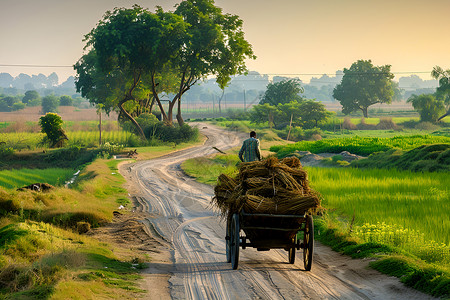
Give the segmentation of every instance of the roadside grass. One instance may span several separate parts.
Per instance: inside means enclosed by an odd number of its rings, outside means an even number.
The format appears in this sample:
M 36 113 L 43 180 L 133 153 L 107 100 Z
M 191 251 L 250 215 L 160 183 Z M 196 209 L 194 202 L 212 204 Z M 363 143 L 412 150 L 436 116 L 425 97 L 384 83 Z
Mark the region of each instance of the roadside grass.
M 369 263 L 371 267 L 385 274 L 397 277 L 402 282 L 408 286 L 442 299 L 448 299 L 450 296 L 450 270 L 448 265 L 444 266 L 436 263 L 427 263 L 398 248 L 375 242 L 365 242 L 350 236 L 348 231 L 343 229 L 337 224 L 341 223 L 336 219 L 332 222 L 329 217 L 324 217 L 320 218 L 315 218 L 315 239 L 337 251 L 355 258 L 373 257 L 377 258 Z
M 407 285 L 435 296 L 450 297 L 448 289 L 450 281 L 450 222 L 447 215 L 450 210 L 449 192 L 450 180 L 447 173 L 435 173 L 429 172 L 413 173 L 406 171 L 375 169 L 364 170 L 347 168 L 320 168 L 308 167 L 307 169 L 312 187 L 322 195 L 322 204 L 326 209 L 325 215 L 316 218 L 316 237 L 322 242 L 331 246 L 334 250 L 342 252 L 355 258 L 372 257 L 378 258 L 371 265 L 376 269 L 387 274 L 399 277 Z M 217 177 L 222 173 L 236 172 L 237 155 L 233 154 L 226 154 L 207 159 L 190 159 L 181 166 L 187 174 L 195 177 L 199 176 L 199 181 L 212 185 L 216 183 Z M 403 269 L 395 270 L 401 264 Z
M 134 267 L 132 260 L 136 260 L 136 255 L 130 250 L 119 258 L 115 253 L 116 246 L 106 244 L 89 237 L 80 235 L 42 222 L 25 221 L 8 225 L 0 229 L 2 238 L 0 246 L 0 299 L 68 299 L 87 299 L 97 295 L 113 296 L 117 299 L 134 299 L 145 292 L 137 287 L 137 280 L 141 278 L 139 274 L 138 268 Z
M 74 172 L 72 169 L 62 168 L 49 168 L 42 170 L 38 169 L 34 169 L 4 170 L 0 171 L 0 187 L 8 189 L 12 189 L 21 187 L 29 185 L 35 183 L 40 183 L 45 182 L 55 186 L 59 185 L 63 185 L 66 181 L 72 177 Z
M 131 159 L 121 160 L 104 159 L 101 149 L 70 148 L 50 151 L 46 153 L 21 153 L 12 155 L 9 159 L 0 158 L 5 170 L 13 166 L 29 165 L 42 167 L 45 174 L 45 168 L 54 165 L 62 165 L 81 168 L 81 172 L 69 188 L 57 187 L 46 192 L 0 188 L 0 299 L 135 299 L 143 296 L 144 291 L 139 288 L 138 281 L 140 280 L 139 269 L 145 268 L 145 262 L 149 261 L 149 257 L 135 250 L 127 248 L 120 244 L 108 244 L 78 233 L 78 229 L 98 227 L 112 220 L 114 211 L 120 210 L 121 214 L 126 214 L 132 209 L 127 190 L 123 186 L 126 181 L 118 172 L 119 164 Z M 139 159 L 161 156 L 178 149 L 194 146 L 195 142 L 182 145 L 138 148 Z

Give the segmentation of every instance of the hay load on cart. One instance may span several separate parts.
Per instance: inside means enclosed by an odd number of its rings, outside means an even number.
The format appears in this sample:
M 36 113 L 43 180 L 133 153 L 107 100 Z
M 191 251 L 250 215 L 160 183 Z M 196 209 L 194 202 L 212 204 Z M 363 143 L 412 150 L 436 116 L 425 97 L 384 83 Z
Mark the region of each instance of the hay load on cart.
M 305 269 L 311 270 L 313 243 L 313 223 L 311 215 L 321 206 L 318 194 L 309 187 L 307 172 L 302 169 L 300 161 L 295 156 L 279 160 L 273 156 L 261 161 L 242 163 L 236 176 L 232 177 L 223 174 L 219 176 L 212 203 L 219 208 L 222 214 L 227 220 L 227 232 L 226 236 L 227 252 L 227 261 L 232 263 L 233 270 L 237 268 L 238 264 L 239 247 L 254 247 L 261 251 L 278 248 L 282 248 L 288 251 L 288 257 L 290 264 L 295 262 L 295 250 L 303 249 Z M 241 230 L 246 234 L 241 236 Z

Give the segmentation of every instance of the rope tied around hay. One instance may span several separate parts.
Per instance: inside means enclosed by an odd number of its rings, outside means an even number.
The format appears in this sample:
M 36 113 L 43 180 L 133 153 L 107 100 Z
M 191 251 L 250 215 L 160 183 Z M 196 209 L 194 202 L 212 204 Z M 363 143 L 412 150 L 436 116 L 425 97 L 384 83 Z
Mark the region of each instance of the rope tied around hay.
M 221 212 L 222 216 L 229 216 L 235 213 L 239 213 L 243 209 L 248 213 L 298 214 L 302 214 L 306 212 L 311 212 L 320 207 L 320 202 L 318 193 L 310 189 L 308 179 L 307 172 L 303 170 L 300 161 L 295 157 L 286 158 L 280 161 L 275 157 L 270 157 L 261 161 L 240 163 L 239 172 L 237 176 L 233 177 L 223 174 L 218 177 L 218 183 L 214 189 L 215 193 L 212 202 Z

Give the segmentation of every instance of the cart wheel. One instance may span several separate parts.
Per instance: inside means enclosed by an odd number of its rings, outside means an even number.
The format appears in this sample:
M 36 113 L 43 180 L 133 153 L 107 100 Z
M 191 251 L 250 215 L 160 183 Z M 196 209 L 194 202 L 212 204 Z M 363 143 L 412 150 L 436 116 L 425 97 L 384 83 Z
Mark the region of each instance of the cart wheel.
M 295 254 L 296 250 L 295 247 L 291 247 L 290 249 L 289 247 L 288 254 L 288 260 L 290 264 L 294 264 L 295 260 Z M 294 238 L 292 240 L 293 243 L 296 244 L 297 244 L 297 233 Z
M 227 218 L 226 229 L 226 239 L 225 237 L 226 245 L 226 255 L 227 263 L 230 263 L 231 261 L 231 234 L 230 229 L 231 223 L 230 225 L 230 220 L 231 219 Z
M 303 252 L 304 266 L 306 271 L 310 271 L 311 269 L 313 256 L 314 238 L 314 229 L 313 220 L 311 215 L 307 215 L 306 217 L 306 221 L 304 234 L 303 247 L 304 247 Z
M 240 238 L 239 218 L 239 214 L 234 214 L 231 221 L 230 228 L 230 245 L 231 259 L 232 269 L 237 269 L 238 267 L 239 254 Z

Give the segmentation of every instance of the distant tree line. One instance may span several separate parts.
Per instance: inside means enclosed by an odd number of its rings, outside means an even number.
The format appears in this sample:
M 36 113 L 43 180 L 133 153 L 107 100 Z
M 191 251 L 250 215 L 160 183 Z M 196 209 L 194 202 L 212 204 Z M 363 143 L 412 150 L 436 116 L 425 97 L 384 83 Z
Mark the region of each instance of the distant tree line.
M 0 94 L 4 94 L 10 96 L 23 95 L 25 91 L 33 90 L 37 91 L 42 97 L 52 94 L 59 96 L 64 95 L 72 95 L 76 94 L 74 79 L 73 75 L 62 83 L 58 84 L 59 80 L 57 74 L 53 73 L 48 76 L 42 74 L 36 75 L 30 75 L 22 73 L 15 77 L 14 77 L 8 73 L 0 73 Z
M 58 96 L 51 94 L 43 97 L 42 98 L 36 90 L 30 90 L 26 91 L 24 95 L 8 96 L 9 95 L 0 94 L 0 112 L 8 112 L 17 111 L 23 109 L 27 107 L 42 106 L 42 113 L 53 112 L 57 112 L 59 106 L 79 106 L 83 103 L 83 99 L 78 95 L 70 96 L 66 95 Z

